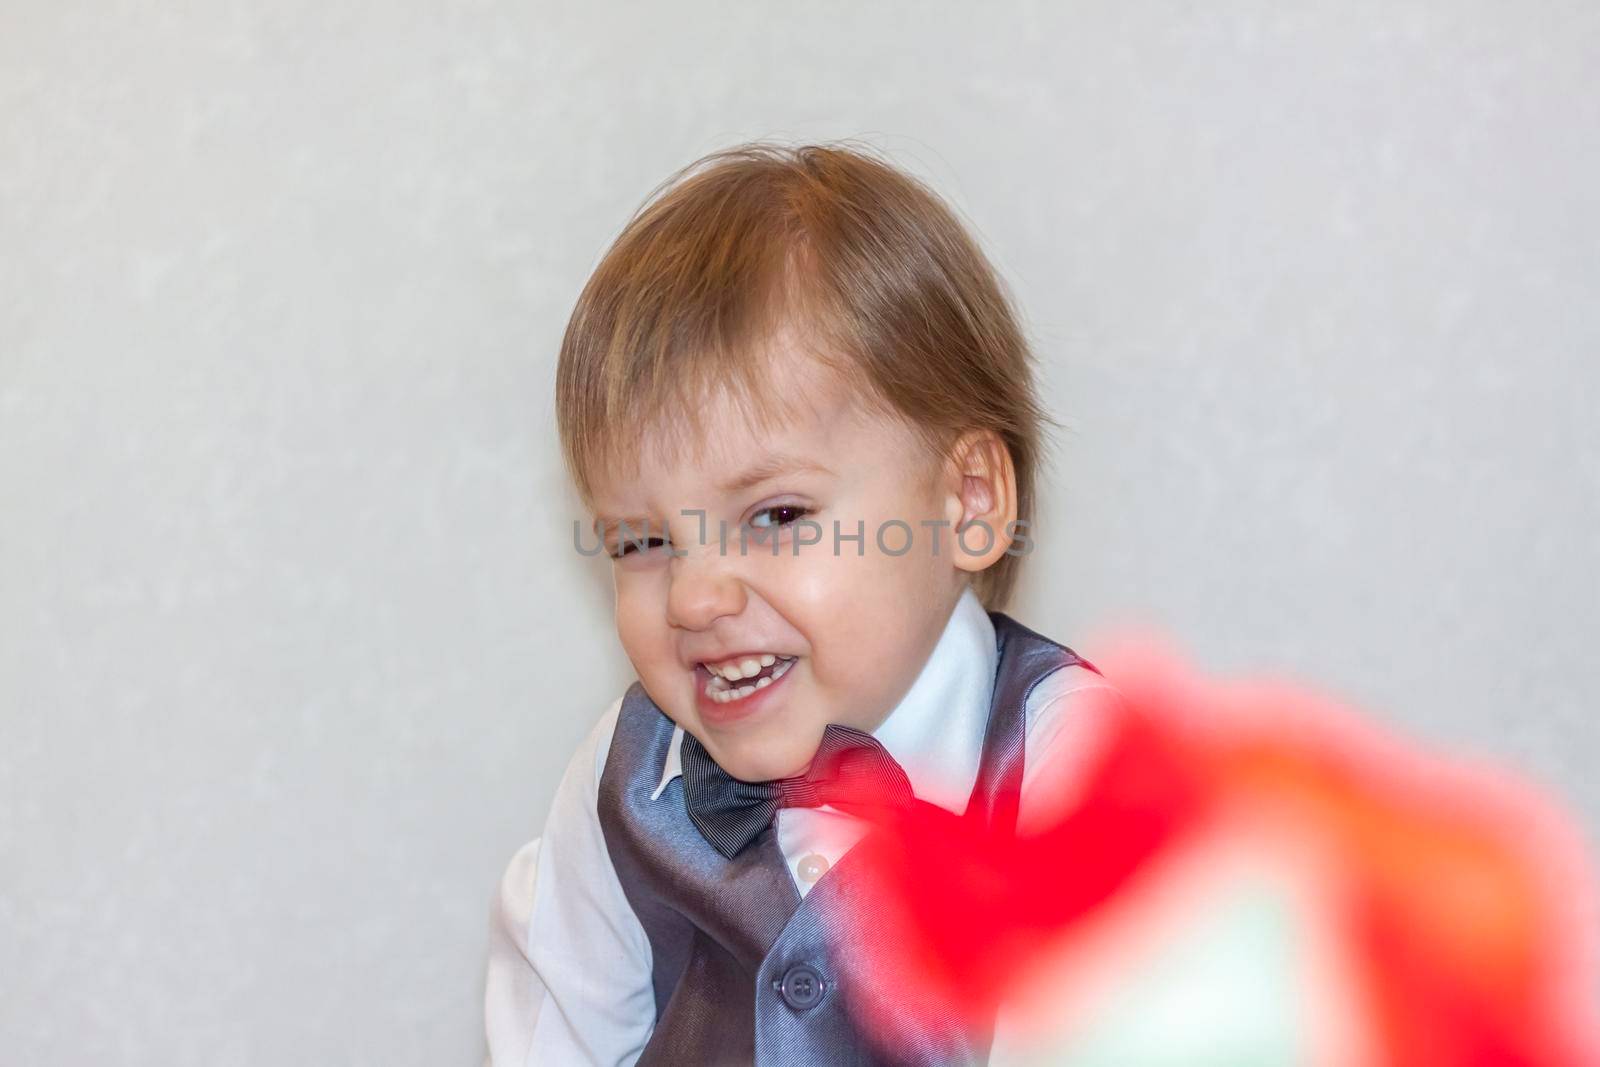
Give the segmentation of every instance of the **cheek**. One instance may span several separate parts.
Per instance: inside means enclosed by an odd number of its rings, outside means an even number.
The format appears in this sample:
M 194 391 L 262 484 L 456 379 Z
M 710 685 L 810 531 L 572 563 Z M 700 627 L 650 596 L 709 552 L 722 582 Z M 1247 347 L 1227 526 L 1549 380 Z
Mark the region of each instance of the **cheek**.
M 937 555 L 932 549 L 935 531 L 906 519 L 911 528 L 909 536 L 903 527 L 890 526 L 883 533 L 884 550 L 878 544 L 876 521 L 867 523 L 862 542 L 842 541 L 836 545 L 827 534 L 820 543 L 803 547 L 797 556 L 772 560 L 771 577 L 784 589 L 785 600 L 815 617 L 820 616 L 835 626 L 858 615 L 878 617 L 913 614 L 926 607 L 930 595 L 943 588 L 938 579 L 952 569 L 953 534 L 940 529 Z
M 898 668 L 897 659 L 910 635 L 926 626 L 930 590 L 935 587 L 928 562 L 917 550 L 899 558 L 884 555 L 869 541 L 864 557 L 856 557 L 853 545 L 847 545 L 844 554 L 835 558 L 826 544 L 816 556 L 788 560 L 783 583 L 784 598 L 779 610 L 804 634 L 814 653 L 813 668 L 820 684 L 847 690 L 869 689 Z
M 660 581 L 648 573 L 620 572 L 615 576 L 615 620 L 619 640 L 628 656 L 638 665 L 658 656 L 667 639 L 664 610 L 664 594 L 659 590 Z

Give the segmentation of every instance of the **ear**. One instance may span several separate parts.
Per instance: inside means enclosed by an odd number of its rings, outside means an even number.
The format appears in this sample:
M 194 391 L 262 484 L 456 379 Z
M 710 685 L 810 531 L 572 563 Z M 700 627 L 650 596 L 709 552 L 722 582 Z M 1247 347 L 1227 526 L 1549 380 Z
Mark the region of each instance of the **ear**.
M 969 430 L 953 445 L 945 463 L 944 478 L 946 516 L 951 523 L 953 553 L 957 569 L 976 574 L 999 560 L 1013 543 L 1008 528 L 1017 519 L 1018 505 L 1014 464 L 1004 441 L 992 429 Z

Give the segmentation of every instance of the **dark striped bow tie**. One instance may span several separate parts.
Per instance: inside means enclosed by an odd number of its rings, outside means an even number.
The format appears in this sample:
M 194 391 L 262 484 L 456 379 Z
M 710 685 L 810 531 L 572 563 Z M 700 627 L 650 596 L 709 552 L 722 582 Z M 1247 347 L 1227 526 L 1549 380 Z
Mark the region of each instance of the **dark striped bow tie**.
M 793 777 L 752 783 L 733 778 L 714 761 L 693 734 L 683 734 L 681 756 L 685 800 L 689 816 L 709 843 L 730 860 L 763 832 L 780 807 L 833 805 L 854 815 L 887 806 L 902 807 L 911 805 L 914 793 L 903 769 L 872 735 L 843 725 L 829 724 L 806 773 Z

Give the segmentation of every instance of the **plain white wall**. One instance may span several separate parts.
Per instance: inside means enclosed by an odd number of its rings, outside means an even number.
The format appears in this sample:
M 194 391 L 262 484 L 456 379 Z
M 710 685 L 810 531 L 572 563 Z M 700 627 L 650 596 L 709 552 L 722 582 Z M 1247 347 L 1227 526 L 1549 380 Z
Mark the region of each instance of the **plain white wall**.
M 506 860 L 538 827 L 568 752 L 631 677 L 611 630 L 606 571 L 576 556 L 551 411 L 553 357 L 572 301 L 600 252 L 652 185 L 700 154 L 742 139 L 865 137 L 929 180 L 965 212 L 1010 282 L 1031 327 L 1061 435 L 1028 587 L 1012 614 L 1093 656 L 1093 634 L 1118 621 L 1155 622 L 1216 669 L 1284 671 L 1363 703 L 1410 734 L 1511 764 L 1547 783 L 1597 829 L 1600 559 L 1600 301 L 1600 9 L 1591 3 L 1137 3 L 520 5 L 341 1 L 180 4 L 10 2 L 0 12 L 0 1059 L 33 1065 L 434 1064 L 476 1062 L 487 904 Z

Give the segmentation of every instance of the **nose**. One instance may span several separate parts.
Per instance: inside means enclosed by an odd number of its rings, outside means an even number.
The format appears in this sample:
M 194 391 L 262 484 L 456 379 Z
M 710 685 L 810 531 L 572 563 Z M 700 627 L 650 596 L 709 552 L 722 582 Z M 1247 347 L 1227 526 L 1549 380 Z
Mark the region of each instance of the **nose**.
M 746 604 L 745 587 L 738 577 L 719 565 L 718 559 L 691 554 L 671 561 L 671 570 L 668 606 L 668 620 L 671 625 L 684 629 L 701 630 L 708 628 L 720 617 L 742 613 Z

